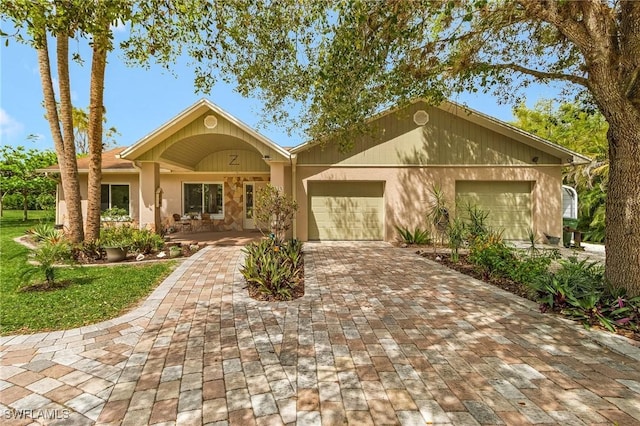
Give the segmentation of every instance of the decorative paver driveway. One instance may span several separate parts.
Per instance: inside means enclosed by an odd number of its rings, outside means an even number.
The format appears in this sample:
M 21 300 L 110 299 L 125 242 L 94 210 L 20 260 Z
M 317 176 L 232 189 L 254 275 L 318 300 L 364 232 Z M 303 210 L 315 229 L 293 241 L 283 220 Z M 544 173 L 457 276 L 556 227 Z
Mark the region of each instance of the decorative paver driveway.
M 205 424 L 274 425 L 283 424 L 476 424 L 638 424 L 640 420 L 640 350 L 616 337 L 603 337 L 606 347 L 596 343 L 574 324 L 538 312 L 534 304 L 434 264 L 410 252 L 383 244 L 318 243 L 305 245 L 306 296 L 291 303 L 263 303 L 248 298 L 238 269 L 242 255 L 238 247 L 210 247 L 184 262 L 141 307 L 116 320 L 76 330 L 1 338 L 0 402 L 4 421 L 13 424 L 40 422 L 79 424 Z M 603 333 L 588 334 L 600 338 Z

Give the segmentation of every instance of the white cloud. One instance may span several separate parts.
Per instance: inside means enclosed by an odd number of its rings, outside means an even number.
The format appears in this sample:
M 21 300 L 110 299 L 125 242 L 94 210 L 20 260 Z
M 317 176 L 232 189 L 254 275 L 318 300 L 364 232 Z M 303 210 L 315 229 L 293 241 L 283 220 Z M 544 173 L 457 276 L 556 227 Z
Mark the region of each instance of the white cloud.
M 23 132 L 24 128 L 23 124 L 12 117 L 2 108 L 0 108 L 0 135 L 2 138 L 7 137 L 11 138 L 16 136 Z

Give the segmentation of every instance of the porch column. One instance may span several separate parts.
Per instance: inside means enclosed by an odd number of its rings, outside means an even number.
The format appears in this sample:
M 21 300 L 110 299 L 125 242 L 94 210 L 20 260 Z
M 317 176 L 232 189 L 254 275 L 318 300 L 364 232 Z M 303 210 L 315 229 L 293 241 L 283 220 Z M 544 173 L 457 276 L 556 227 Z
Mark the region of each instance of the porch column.
M 159 164 L 154 162 L 143 162 L 140 166 L 140 179 L 139 222 L 140 228 L 148 228 L 154 231 L 160 230 L 161 224 L 160 212 L 161 200 L 156 200 L 156 194 L 159 187 Z
M 272 186 L 278 187 L 284 191 L 285 185 L 285 163 L 277 162 L 271 162 L 270 165 L 271 170 L 270 173 L 270 182 Z

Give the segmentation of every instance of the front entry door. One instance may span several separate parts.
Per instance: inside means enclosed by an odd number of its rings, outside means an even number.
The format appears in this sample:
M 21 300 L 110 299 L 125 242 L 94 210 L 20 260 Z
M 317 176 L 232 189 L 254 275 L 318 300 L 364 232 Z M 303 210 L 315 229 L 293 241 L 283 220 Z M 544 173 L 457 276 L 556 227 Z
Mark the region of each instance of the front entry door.
M 266 182 L 257 182 L 249 181 L 244 183 L 244 204 L 243 227 L 245 230 L 255 229 L 256 225 L 254 217 L 254 203 L 257 190 L 266 185 Z
M 255 229 L 255 224 L 253 215 L 254 213 L 254 198 L 255 182 L 244 182 L 244 210 L 243 229 Z

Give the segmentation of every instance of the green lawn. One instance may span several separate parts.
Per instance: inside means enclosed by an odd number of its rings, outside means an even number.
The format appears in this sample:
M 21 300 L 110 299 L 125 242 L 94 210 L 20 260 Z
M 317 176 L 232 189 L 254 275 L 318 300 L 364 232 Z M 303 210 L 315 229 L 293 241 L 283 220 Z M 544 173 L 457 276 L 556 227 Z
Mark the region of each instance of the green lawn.
M 67 329 L 90 324 L 116 317 L 147 295 L 170 273 L 176 262 L 165 262 L 149 265 L 139 265 L 61 268 L 56 273 L 56 280 L 66 281 L 70 283 L 67 287 L 49 291 L 29 292 L 19 291 L 24 284 L 23 270 L 32 266 L 27 264 L 28 249 L 12 240 L 16 237 L 24 235 L 25 231 L 36 224 L 45 216 L 42 212 L 29 212 L 30 221 L 22 222 L 22 211 L 5 211 L 0 221 L 0 334 L 32 333 L 49 330 Z M 36 274 L 33 279 L 44 280 L 43 276 Z

